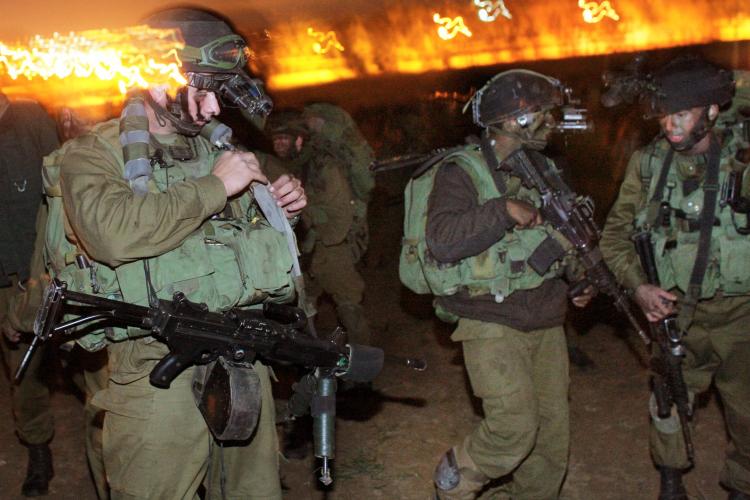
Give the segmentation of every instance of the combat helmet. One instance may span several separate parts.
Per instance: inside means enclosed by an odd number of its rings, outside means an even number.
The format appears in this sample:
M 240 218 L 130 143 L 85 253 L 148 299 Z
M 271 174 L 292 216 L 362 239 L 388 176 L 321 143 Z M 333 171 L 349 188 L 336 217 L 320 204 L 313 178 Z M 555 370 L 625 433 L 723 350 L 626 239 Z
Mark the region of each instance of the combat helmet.
M 276 135 L 288 135 L 296 137 L 307 137 L 309 132 L 301 112 L 297 110 L 288 109 L 276 111 L 269 116 L 265 131 L 270 138 Z
M 486 128 L 510 118 L 517 118 L 529 113 L 546 111 L 563 104 L 564 94 L 564 88 L 560 81 L 551 77 L 525 69 L 515 69 L 500 73 L 491 79 L 473 95 L 464 110 L 471 106 L 473 122 L 480 127 Z
M 715 104 L 721 107 L 727 104 L 733 99 L 735 85 L 732 72 L 715 66 L 700 58 L 692 55 L 677 57 L 653 74 L 650 92 L 646 100 L 646 116 L 652 117 L 665 115 L 696 107 L 703 107 Z
M 145 20 L 145 24 L 154 28 L 177 29 L 185 45 L 176 52 L 182 63 L 181 69 L 187 80 L 188 85 L 215 93 L 221 98 L 225 105 L 238 107 L 244 116 L 260 128 L 272 108 L 272 102 L 265 92 L 261 81 L 250 77 L 244 69 L 247 63 L 249 50 L 243 38 L 235 32 L 228 22 L 213 12 L 191 8 L 173 8 L 157 12 Z M 198 133 L 185 115 L 185 102 L 179 103 L 179 96 L 167 113 L 155 106 L 156 113 L 174 123 L 181 133 L 192 134 Z M 153 108 L 155 103 L 150 102 Z

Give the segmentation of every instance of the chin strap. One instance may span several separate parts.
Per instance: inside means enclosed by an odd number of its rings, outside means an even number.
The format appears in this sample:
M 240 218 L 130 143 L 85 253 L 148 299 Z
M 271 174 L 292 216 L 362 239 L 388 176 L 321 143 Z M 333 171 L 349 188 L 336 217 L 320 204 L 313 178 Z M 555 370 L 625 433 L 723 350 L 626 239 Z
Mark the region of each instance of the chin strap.
M 153 99 L 148 91 L 143 92 L 146 101 L 153 110 L 158 119 L 167 121 L 173 125 L 179 134 L 191 137 L 198 135 L 202 127 L 191 122 L 185 121 L 182 116 L 177 116 L 177 114 L 170 111 L 159 104 Z M 185 92 L 181 91 L 177 93 L 176 109 L 182 109 L 183 93 Z M 180 115 L 190 116 L 185 112 Z

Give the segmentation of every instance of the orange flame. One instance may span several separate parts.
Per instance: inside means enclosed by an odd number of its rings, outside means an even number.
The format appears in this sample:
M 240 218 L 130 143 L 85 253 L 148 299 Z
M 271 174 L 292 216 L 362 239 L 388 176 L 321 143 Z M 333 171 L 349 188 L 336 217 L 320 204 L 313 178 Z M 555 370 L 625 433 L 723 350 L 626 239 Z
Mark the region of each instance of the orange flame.
M 49 104 L 65 104 L 71 106 L 94 106 L 115 101 L 122 101 L 125 93 L 134 88 L 144 88 L 154 85 L 163 85 L 173 92 L 187 82 L 180 72 L 180 62 L 176 52 L 184 46 L 176 30 L 158 30 L 143 25 L 117 30 L 92 30 L 64 35 L 56 33 L 50 38 L 36 36 L 26 44 L 8 45 L 0 42 L 0 82 L 15 81 L 2 85 L 4 93 L 15 96 L 32 97 Z
M 601 21 L 605 16 L 615 21 L 619 21 L 619 16 L 608 0 L 604 0 L 600 4 L 594 1 L 587 2 L 586 0 L 579 0 L 578 5 L 582 10 L 583 8 L 582 14 L 584 21 L 588 23 L 596 23 Z
M 462 16 L 458 16 L 452 19 L 448 17 L 442 17 L 437 13 L 433 13 L 433 22 L 440 25 L 437 29 L 438 36 L 444 40 L 449 40 L 455 38 L 458 34 L 462 34 L 467 37 L 471 37 L 472 33 L 467 26 L 466 26 Z
M 400 73 L 410 74 L 527 61 L 630 52 L 687 45 L 750 39 L 750 10 L 744 9 L 736 2 L 706 2 L 702 0 L 682 0 L 677 8 L 672 0 L 611 0 L 621 19 L 616 23 L 585 23 L 576 2 L 557 2 L 529 1 L 518 4 L 510 22 L 476 23 L 471 26 L 472 38 L 459 36 L 446 43 L 434 35 L 436 26 L 432 21 L 433 13 L 442 9 L 467 19 L 476 19 L 477 7 L 474 2 L 428 5 L 413 3 L 393 4 L 379 15 L 339 24 L 337 30 L 338 39 L 348 50 L 344 53 L 330 53 L 324 58 L 310 54 L 305 28 L 316 23 L 310 19 L 304 24 L 293 22 L 273 27 L 269 50 L 256 61 L 258 71 L 266 77 L 268 88 L 273 91 L 317 85 L 345 79 Z M 700 23 L 688 22 L 692 19 L 701 19 Z
M 307 27 L 307 35 L 315 40 L 312 46 L 312 49 L 314 53 L 321 55 L 328 53 L 332 48 L 340 51 L 344 51 L 344 47 L 339 42 L 334 31 L 329 31 L 325 33 L 316 31 L 311 27 Z

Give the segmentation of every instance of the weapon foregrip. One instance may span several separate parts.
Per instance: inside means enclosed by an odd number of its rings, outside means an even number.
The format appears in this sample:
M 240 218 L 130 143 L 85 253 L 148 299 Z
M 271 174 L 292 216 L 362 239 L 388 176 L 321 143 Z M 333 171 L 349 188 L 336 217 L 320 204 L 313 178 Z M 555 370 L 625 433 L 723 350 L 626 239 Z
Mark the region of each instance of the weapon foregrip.
M 170 387 L 171 382 L 193 363 L 192 357 L 187 353 L 182 353 L 173 351 L 160 360 L 152 370 L 149 377 L 150 383 L 156 387 L 165 389 Z

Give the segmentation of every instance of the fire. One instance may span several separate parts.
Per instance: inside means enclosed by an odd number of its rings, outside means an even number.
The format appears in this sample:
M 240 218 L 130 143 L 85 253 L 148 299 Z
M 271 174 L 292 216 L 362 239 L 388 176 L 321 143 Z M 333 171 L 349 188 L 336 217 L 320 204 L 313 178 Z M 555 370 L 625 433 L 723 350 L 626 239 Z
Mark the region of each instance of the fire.
M 508 19 L 512 19 L 512 15 L 505 5 L 503 0 L 498 0 L 494 1 L 490 0 L 473 0 L 474 6 L 478 9 L 477 14 L 480 20 L 484 22 L 493 22 L 501 15 Z
M 750 10 L 742 8 L 741 2 L 707 2 L 703 0 L 686 0 L 676 3 L 672 0 L 609 0 L 609 8 L 615 7 L 619 22 L 586 23 L 576 1 L 554 2 L 539 0 L 526 0 L 518 3 L 511 22 L 484 23 L 477 21 L 478 5 L 473 1 L 445 3 L 437 2 L 385 2 L 389 8 L 366 19 L 360 18 L 337 24 L 337 38 L 348 50 L 344 53 L 329 52 L 324 58 L 310 54 L 306 28 L 317 23 L 311 19 L 303 23 L 291 22 L 269 28 L 272 35 L 269 51 L 258 58 L 256 70 L 265 77 L 269 89 L 274 91 L 322 84 L 340 80 L 389 74 L 411 74 L 526 61 L 629 52 L 723 41 L 750 40 Z M 459 15 L 465 20 L 477 20 L 469 26 L 473 37 L 457 36 L 445 44 L 437 35 L 433 17 L 435 11 L 450 12 L 454 19 Z M 595 1 L 594 5 L 603 6 L 607 2 Z
M 118 30 L 92 30 L 64 35 L 57 33 L 48 38 L 36 36 L 27 43 L 10 45 L 0 42 L 0 80 L 4 93 L 14 96 L 31 97 L 51 105 L 92 106 L 121 102 L 126 92 L 134 88 L 145 88 L 152 85 L 164 85 L 173 91 L 186 83 L 180 72 L 181 65 L 176 51 L 184 46 L 176 30 L 158 30 L 142 25 Z
M 471 37 L 472 33 L 464 22 L 463 17 L 459 16 L 452 19 L 448 17 L 441 17 L 439 13 L 435 13 L 433 16 L 434 23 L 440 25 L 437 29 L 438 36 L 444 40 L 449 40 L 455 38 L 458 34 L 462 34 L 467 37 Z
M 345 49 L 338 40 L 334 31 L 329 31 L 326 33 L 315 31 L 312 27 L 308 27 L 307 32 L 308 35 L 316 41 L 312 44 L 312 49 L 314 53 L 321 55 L 328 53 L 332 48 L 341 52 Z
M 579 0 L 578 5 L 583 10 L 582 15 L 585 22 L 593 24 L 601 21 L 605 16 L 615 21 L 619 21 L 619 16 L 611 6 L 609 1 L 605 0 L 599 4 L 596 2 L 587 2 L 584 0 Z

